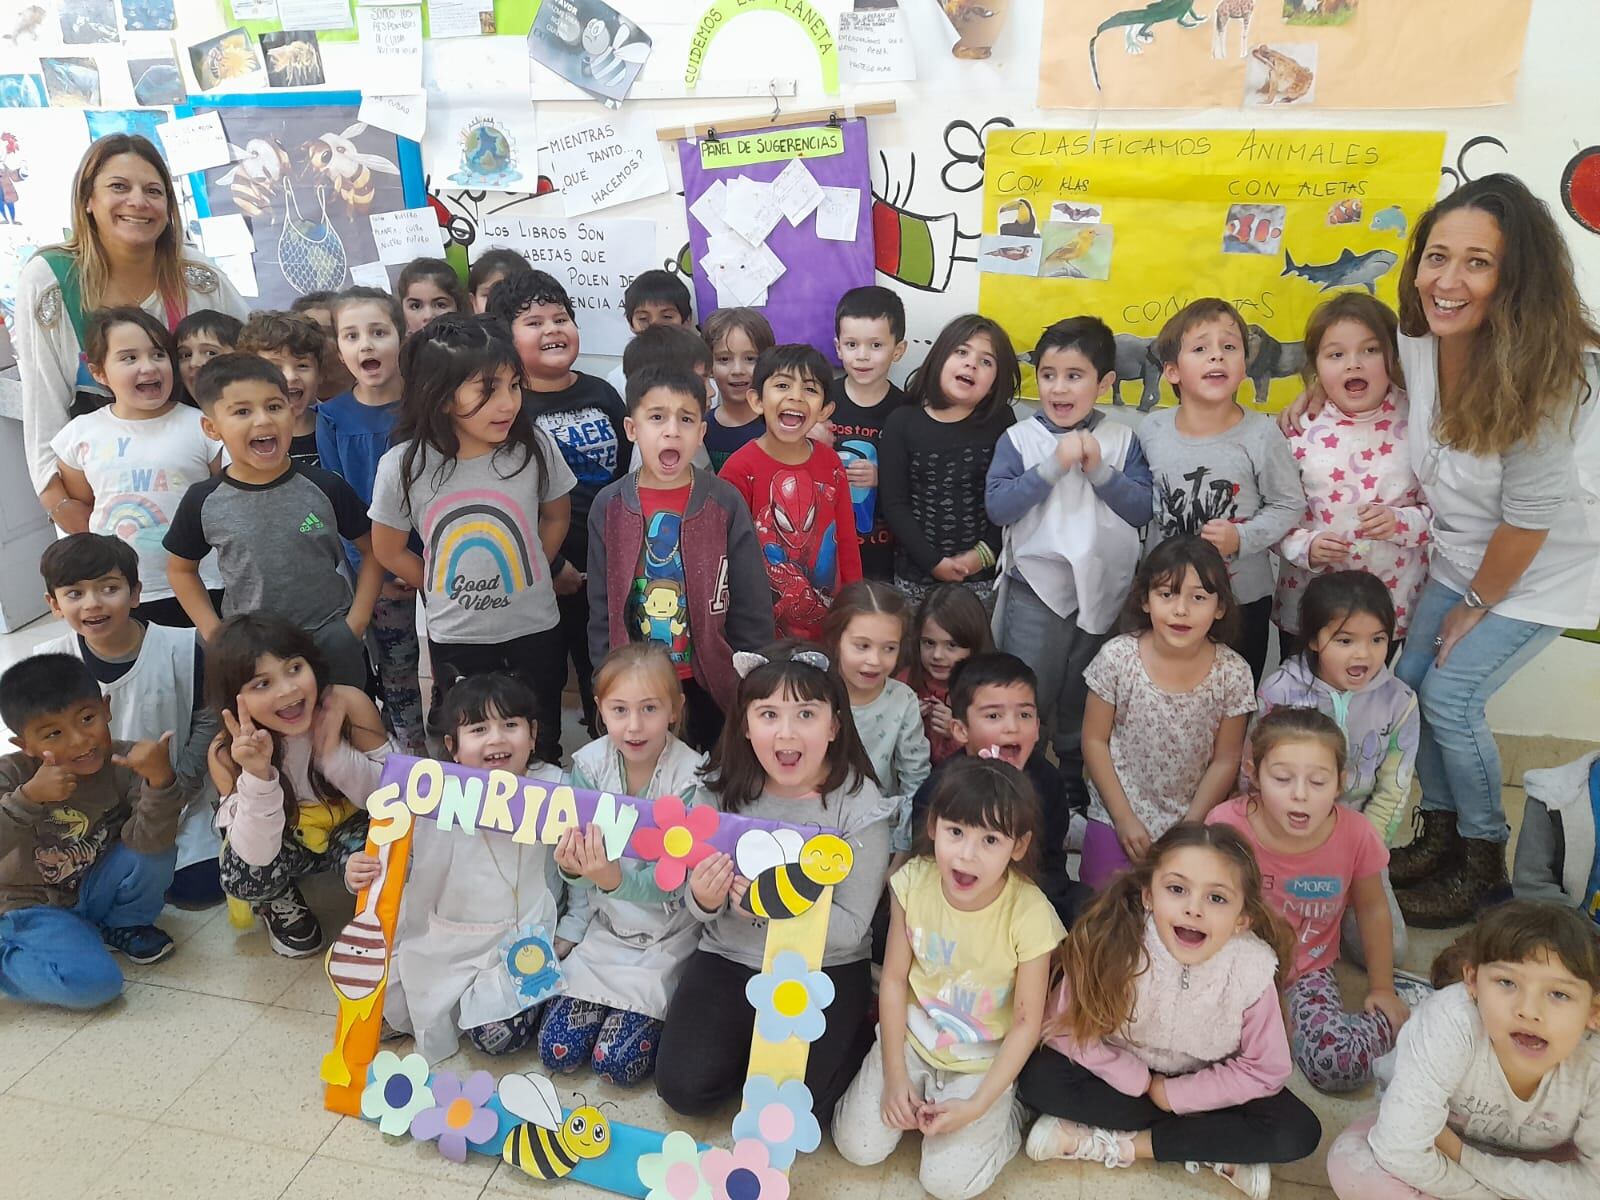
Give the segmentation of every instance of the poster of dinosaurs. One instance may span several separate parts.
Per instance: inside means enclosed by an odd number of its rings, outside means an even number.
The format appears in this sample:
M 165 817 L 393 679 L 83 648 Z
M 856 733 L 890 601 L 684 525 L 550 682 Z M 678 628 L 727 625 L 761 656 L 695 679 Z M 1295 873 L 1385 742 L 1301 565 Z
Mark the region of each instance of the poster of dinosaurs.
M 1508 103 L 1513 99 L 1532 0 L 1463 3 L 1459 0 L 1044 0 L 1038 103 L 1041 108 L 1136 109 L 1302 105 L 1342 109 L 1458 108 Z

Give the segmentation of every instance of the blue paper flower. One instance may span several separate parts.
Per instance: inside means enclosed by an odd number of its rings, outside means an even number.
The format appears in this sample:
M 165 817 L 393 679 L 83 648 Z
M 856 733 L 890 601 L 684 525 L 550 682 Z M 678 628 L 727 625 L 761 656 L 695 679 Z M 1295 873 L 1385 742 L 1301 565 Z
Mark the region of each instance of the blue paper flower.
M 821 970 L 808 970 L 804 957 L 796 951 L 788 950 L 775 955 L 771 969 L 750 979 L 746 988 L 747 998 L 756 1010 L 756 1030 L 763 1039 L 777 1044 L 793 1036 L 807 1043 L 815 1042 L 824 1033 L 825 1021 L 822 1011 L 834 1000 L 835 990 L 831 979 Z
M 371 1064 L 371 1077 L 361 1096 L 361 1112 L 365 1118 L 377 1121 L 382 1134 L 397 1136 L 407 1133 L 416 1114 L 434 1105 L 434 1096 L 428 1085 L 429 1066 L 421 1054 L 409 1054 L 403 1059 L 388 1050 L 381 1050 Z
M 815 1151 L 820 1143 L 820 1128 L 812 1110 L 814 1098 L 801 1080 L 789 1080 L 779 1085 L 769 1076 L 752 1076 L 747 1079 L 743 1091 L 743 1107 L 733 1122 L 732 1135 L 736 1142 L 753 1139 L 763 1142 L 769 1150 L 771 1166 L 787 1171 L 798 1153 Z

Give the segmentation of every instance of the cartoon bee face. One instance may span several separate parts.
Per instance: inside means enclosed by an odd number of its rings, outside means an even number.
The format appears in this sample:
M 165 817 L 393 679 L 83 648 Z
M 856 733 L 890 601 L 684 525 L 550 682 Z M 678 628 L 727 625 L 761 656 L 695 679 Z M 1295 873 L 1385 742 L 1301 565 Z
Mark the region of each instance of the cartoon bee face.
M 808 840 L 802 848 L 799 865 L 806 876 L 815 882 L 827 885 L 833 885 L 843 882 L 853 865 L 853 853 L 848 843 L 838 836 L 827 834 L 820 834 Z
M 507 1136 L 502 1151 L 503 1160 L 534 1178 L 544 1180 L 565 1178 L 584 1160 L 598 1159 L 610 1149 L 611 1135 L 609 1123 L 599 1107 L 583 1102 L 563 1119 L 553 1084 L 546 1076 L 530 1073 L 503 1077 L 498 1088 L 499 1100 L 508 1113 L 525 1121 Z
M 834 834 L 821 833 L 801 843 L 799 834 L 791 830 L 752 830 L 741 837 L 736 849 L 740 873 L 752 881 L 740 906 L 751 915 L 773 919 L 791 918 L 809 912 L 825 890 L 845 880 L 853 864 L 853 851 L 846 841 Z

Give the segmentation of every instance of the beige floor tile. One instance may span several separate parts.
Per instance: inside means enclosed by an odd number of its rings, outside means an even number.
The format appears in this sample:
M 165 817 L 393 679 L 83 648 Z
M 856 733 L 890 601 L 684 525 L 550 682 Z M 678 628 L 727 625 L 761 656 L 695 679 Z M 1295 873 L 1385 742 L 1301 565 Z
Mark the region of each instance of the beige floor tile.
M 131 983 L 120 1000 L 107 1008 L 12 1086 L 7 1095 L 43 1100 L 95 1111 L 152 1119 L 167 1110 L 261 1013 L 260 1005 Z
M 604 1200 L 617 1194 L 569 1180 L 563 1180 L 556 1184 L 532 1179 L 519 1169 L 500 1160 L 483 1191 L 483 1196 L 519 1196 L 526 1200 L 539 1200 L 545 1188 L 553 1191 L 558 1187 L 561 1200 Z M 799 1200 L 801 1193 L 795 1193 L 795 1200 Z
M 85 1200 L 151 1200 L 158 1197 L 226 1197 L 230 1200 L 276 1200 L 310 1157 L 310 1148 L 291 1151 L 190 1131 L 155 1126 L 109 1167 L 95 1188 L 83 1194 Z
M 1376 1104 L 1376 1090 L 1373 1084 L 1350 1094 L 1331 1095 L 1320 1092 L 1310 1086 L 1299 1072 L 1295 1070 L 1288 1087 L 1314 1111 L 1322 1125 L 1323 1135 L 1317 1151 L 1306 1159 L 1274 1168 L 1274 1178 L 1323 1188 L 1327 1186 L 1326 1154 L 1334 1139 L 1356 1118 L 1374 1111 Z
M 328 1027 L 332 1032 L 338 1011 L 337 1002 L 328 980 L 322 957 L 302 960 L 300 971 L 288 987 L 273 1002 L 276 1006 L 323 1015 L 329 1019 Z
M 465 1164 L 458 1164 L 443 1157 L 431 1143 L 416 1143 L 408 1137 L 389 1138 L 379 1132 L 376 1124 L 344 1116 L 317 1151 L 317 1156 L 362 1166 L 370 1166 L 411 1176 L 475 1186 L 481 1189 L 489 1179 L 499 1159 L 470 1153 Z
M 319 1146 L 341 1118 L 324 1107 L 318 1069 L 322 1055 L 331 1047 L 334 1023 L 319 1014 L 267 1007 L 176 1101 L 159 1119 L 162 1125 L 199 1130 L 289 1149 Z
M 481 1183 L 436 1179 L 314 1156 L 282 1194 L 281 1200 L 346 1200 L 359 1196 L 380 1196 L 387 1200 L 475 1200 L 483 1191 Z
M 83 1196 L 122 1153 L 137 1140 L 147 1136 L 151 1127 L 146 1122 L 109 1114 L 89 1112 L 16 1097 L 0 1096 L 0 1162 L 5 1164 L 5 1191 L 12 1196 Z
M 264 929 L 258 926 L 248 931 L 235 929 L 222 910 L 177 948 L 169 959 L 147 966 L 127 966 L 128 978 L 160 987 L 263 1004 L 277 1000 L 304 973 L 305 961 L 282 958 L 270 949 Z
M 94 1013 L 24 1004 L 8 998 L 0 998 L 0 1092 L 5 1091 L 94 1018 Z
M 157 925 L 172 938 L 180 948 L 217 920 L 226 925 L 227 921 L 225 904 L 204 910 L 183 910 L 167 905 L 158 919 Z

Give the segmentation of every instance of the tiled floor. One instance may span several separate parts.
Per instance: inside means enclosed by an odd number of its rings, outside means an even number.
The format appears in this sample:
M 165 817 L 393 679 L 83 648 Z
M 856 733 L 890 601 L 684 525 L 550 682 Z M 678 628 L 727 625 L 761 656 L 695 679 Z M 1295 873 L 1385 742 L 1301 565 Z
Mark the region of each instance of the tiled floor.
M 26 1008 L 0 999 L 0 1157 L 8 1194 L 151 1200 L 223 1195 L 233 1200 L 303 1200 L 371 1194 L 391 1200 L 468 1200 L 480 1196 L 531 1193 L 542 1186 L 498 1162 L 478 1156 L 458 1167 L 428 1147 L 384 1138 L 372 1125 L 324 1111 L 316 1066 L 332 1040 L 334 1007 L 320 958 L 292 962 L 272 955 L 261 929 L 235 930 L 219 909 L 199 914 L 168 911 L 162 924 L 179 943 L 175 956 L 150 968 L 131 967 L 124 998 L 95 1015 Z M 1121 1172 L 1083 1164 L 1036 1165 L 1019 1156 L 990 1194 L 1009 1200 L 1225 1197 L 1239 1194 L 1213 1176 L 1145 1165 Z M 795 1164 L 792 1193 L 803 1200 L 909 1200 L 920 1195 L 914 1138 L 881 1168 L 859 1169 L 844 1163 L 828 1146 Z M 1317 1157 L 1278 1170 L 1272 1196 L 1287 1200 L 1330 1197 L 1322 1158 L 1333 1136 L 1373 1102 L 1370 1091 L 1343 1098 L 1321 1097 L 1298 1079 L 1293 1088 L 1317 1110 L 1326 1131 Z M 714 1119 L 678 1121 L 648 1088 L 622 1092 L 582 1075 L 571 1079 L 590 1101 L 616 1100 L 624 1121 L 656 1129 L 682 1128 L 703 1140 L 726 1145 L 734 1107 Z M 317 880 L 309 892 L 327 929 L 336 929 L 351 905 L 333 880 Z M 56 630 L 44 623 L 0 639 L 0 668 Z M 1407 967 L 1422 970 L 1451 934 L 1414 932 Z M 510 1064 L 465 1051 L 444 1066 L 504 1072 Z M 1520 822 L 1522 792 L 1511 788 L 1506 797 L 1514 829 Z M 1346 998 L 1359 999 L 1360 977 L 1350 976 Z

